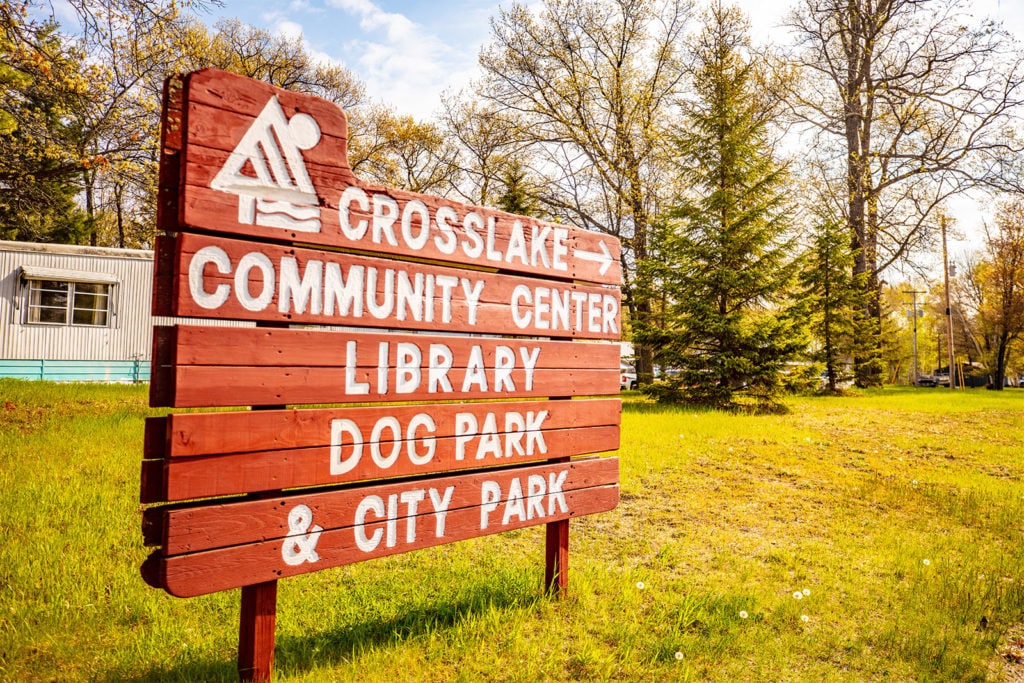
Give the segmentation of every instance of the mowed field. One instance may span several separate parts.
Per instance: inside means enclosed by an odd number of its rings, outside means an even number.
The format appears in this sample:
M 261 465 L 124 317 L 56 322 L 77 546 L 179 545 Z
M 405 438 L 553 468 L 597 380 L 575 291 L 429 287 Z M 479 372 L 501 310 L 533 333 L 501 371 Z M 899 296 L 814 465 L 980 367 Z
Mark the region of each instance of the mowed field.
M 562 680 L 689 681 L 987 681 L 1017 674 L 1012 658 L 1001 655 L 1024 618 L 1024 389 L 1000 392 L 889 388 L 837 398 L 792 398 L 786 415 L 748 416 L 664 408 L 627 395 L 623 413 L 621 459 L 622 501 L 615 511 L 571 522 L 570 597 L 559 602 L 543 597 L 543 526 L 282 580 L 278 589 L 276 681 L 535 681 Z M 138 485 L 146 403 L 147 387 L 63 385 L 0 380 L 0 681 L 234 681 L 240 591 L 179 600 L 145 585 L 138 572 L 144 558 Z

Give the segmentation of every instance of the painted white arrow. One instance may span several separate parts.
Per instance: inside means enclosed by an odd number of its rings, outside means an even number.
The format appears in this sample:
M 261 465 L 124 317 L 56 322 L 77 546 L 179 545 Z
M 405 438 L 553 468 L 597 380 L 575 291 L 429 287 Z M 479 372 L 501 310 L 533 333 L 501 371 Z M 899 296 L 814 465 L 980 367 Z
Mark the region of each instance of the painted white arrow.
M 575 249 L 574 254 L 577 258 L 590 261 L 596 262 L 600 264 L 599 273 L 603 276 L 611 266 L 614 260 L 611 255 L 609 249 L 603 241 L 599 241 L 601 252 L 593 252 L 580 249 Z

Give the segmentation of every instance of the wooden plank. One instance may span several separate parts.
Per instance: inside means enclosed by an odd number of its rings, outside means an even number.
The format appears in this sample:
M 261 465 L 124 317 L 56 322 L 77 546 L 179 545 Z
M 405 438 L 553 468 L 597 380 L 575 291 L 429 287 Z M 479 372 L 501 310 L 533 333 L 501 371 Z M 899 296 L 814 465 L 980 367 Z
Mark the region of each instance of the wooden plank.
M 361 183 L 344 171 L 308 163 L 307 168 L 314 184 L 334 190 L 320 198 L 321 231 L 314 233 L 284 231 L 225 220 L 231 198 L 208 187 L 228 152 L 196 146 L 188 147 L 183 192 L 183 227 L 211 230 L 230 235 L 249 236 L 438 261 L 444 263 L 482 266 L 505 272 L 539 276 L 551 279 L 618 285 L 622 280 L 620 241 L 606 234 L 576 229 L 483 207 L 474 207 L 438 197 Z M 412 227 L 402 233 L 400 218 L 387 230 L 373 231 L 375 203 L 394 206 L 394 214 L 400 217 L 416 206 Z M 424 217 L 427 223 L 425 242 L 422 233 Z M 366 224 L 366 230 L 354 228 Z M 347 237 L 359 233 L 359 239 Z
M 178 226 L 179 203 L 182 171 L 182 156 L 184 123 L 184 84 L 181 76 L 171 76 L 165 80 L 163 88 L 160 139 L 161 152 L 158 173 L 157 200 L 157 230 L 166 232 L 175 231 Z
M 367 480 L 376 477 L 411 476 L 542 461 L 552 453 L 583 455 L 616 450 L 619 444 L 619 426 L 555 430 L 543 433 L 542 438 L 523 438 L 524 443 L 543 442 L 544 451 L 535 446 L 523 454 L 497 454 L 507 440 L 500 435 L 485 438 L 473 437 L 468 444 L 461 444 L 458 437 L 438 438 L 426 444 L 410 445 L 408 441 L 381 444 L 363 444 L 357 461 L 351 443 L 337 449 L 337 456 L 331 446 L 192 458 L 147 461 L 160 471 L 148 475 L 144 503 L 187 500 L 208 497 Z M 409 457 L 410 450 L 429 460 L 421 464 L 414 463 Z M 495 448 L 479 459 L 474 454 L 482 447 Z M 458 455 L 462 446 L 468 447 L 470 454 L 459 460 Z M 392 458 L 394 464 L 383 468 L 380 463 L 390 463 Z
M 427 405 L 396 405 L 387 409 L 361 408 L 223 413 L 187 413 L 152 419 L 147 425 L 147 458 L 168 458 L 164 461 L 146 460 L 152 467 L 145 472 L 142 503 L 157 503 L 389 477 L 419 475 L 541 461 L 554 456 L 578 456 L 617 450 L 622 400 L 609 398 L 592 400 L 520 401 Z M 146 541 L 153 546 L 161 541 L 147 532 Z
M 321 131 L 322 137 L 331 140 L 348 140 L 347 117 L 338 105 L 323 99 L 293 91 L 281 89 L 266 83 L 213 68 L 195 71 L 185 76 L 187 102 L 219 109 L 225 112 L 244 114 L 247 118 L 254 119 L 260 114 L 271 97 L 277 97 L 286 115 L 290 116 L 302 111 L 314 117 Z M 348 168 L 347 149 L 325 146 L 322 142 L 314 148 L 303 153 L 309 157 L 339 168 Z M 203 136 L 190 127 L 186 132 L 189 144 L 202 144 Z M 206 128 L 206 132 L 216 133 L 216 129 Z M 245 131 L 236 131 L 237 138 Z M 203 126 L 201 119 L 197 124 Z
M 168 370 L 150 381 L 158 382 L 156 397 L 164 397 L 164 384 L 172 387 L 169 400 L 163 404 L 155 403 L 151 392 L 151 405 L 170 407 L 210 407 L 376 402 L 402 400 L 469 400 L 491 398 L 537 398 L 551 396 L 571 396 L 576 397 L 609 395 L 618 392 L 618 369 L 579 369 L 571 370 L 541 369 L 534 371 L 532 388 L 518 383 L 513 389 L 483 393 L 475 388 L 461 389 L 466 383 L 467 371 L 460 369 L 447 372 L 453 389 L 449 392 L 436 393 L 422 387 L 404 394 L 383 392 L 375 382 L 376 373 L 356 374 L 354 382 L 369 385 L 369 393 L 353 394 L 346 386 L 346 370 L 341 368 L 286 367 L 179 366 Z M 394 386 L 393 368 L 388 378 L 389 385 Z
M 611 340 L 620 338 L 621 297 L 618 288 L 589 286 L 361 256 L 205 236 L 183 234 L 176 237 L 174 282 L 170 290 L 160 290 L 172 300 L 158 302 L 157 308 L 184 317 L 229 319 L 443 331 Z
M 269 576 L 282 578 L 489 535 L 531 526 L 530 522 L 516 520 L 508 524 L 479 529 L 479 510 L 465 509 L 452 512 L 446 521 L 453 527 L 440 538 L 430 535 L 419 538 L 417 543 L 389 547 L 382 544 L 370 553 L 360 551 L 351 534 L 345 530 L 336 530 L 320 533 L 317 548 L 318 561 L 314 564 L 288 566 L 280 561 L 282 544 L 279 540 L 169 558 L 161 557 L 156 550 L 152 557 L 157 570 L 157 586 L 177 597 L 191 597 L 239 587 Z M 575 517 L 604 512 L 615 508 L 620 497 L 617 484 L 569 492 L 564 495 L 569 513 L 556 512 L 555 517 Z
M 173 415 L 166 447 L 173 454 L 166 461 L 148 460 L 154 471 L 147 472 L 142 502 L 151 503 L 350 482 L 389 477 L 404 477 L 541 461 L 556 453 L 561 456 L 584 455 L 618 449 L 620 428 L 609 416 L 618 415 L 619 399 L 593 401 L 517 402 L 470 404 Z M 147 535 L 148 543 L 159 543 L 159 538 Z M 269 412 L 277 413 L 271 419 L 259 420 Z
M 368 331 L 277 328 L 234 328 L 182 325 L 168 327 L 154 326 L 154 334 L 162 340 L 160 364 L 269 367 L 303 366 L 314 367 L 347 367 L 376 370 L 383 365 L 390 368 L 417 367 L 426 378 L 429 368 L 445 365 L 455 369 L 480 365 L 492 376 L 497 365 L 511 370 L 513 381 L 523 379 L 515 373 L 531 368 L 569 370 L 599 367 L 610 368 L 618 363 L 620 351 L 617 344 L 589 344 L 560 341 L 486 338 L 465 336 L 388 333 Z
M 339 107 L 315 97 L 278 89 L 217 70 L 204 70 L 187 76 L 185 150 L 181 212 L 182 229 L 194 229 L 379 252 L 465 264 L 483 264 L 505 271 L 617 285 L 622 280 L 620 244 L 617 238 L 434 197 L 361 183 L 354 177 L 347 162 L 347 119 Z M 239 209 L 240 198 L 230 192 L 212 189 L 211 184 L 259 118 L 260 126 L 275 125 L 270 145 L 285 159 L 287 146 L 293 145 L 302 163 L 317 196 L 306 203 L 316 215 L 317 230 L 268 227 Z M 296 113 L 311 116 L 318 132 L 311 148 L 288 130 Z M 280 110 L 271 102 L 276 96 Z M 407 228 L 400 227 L 408 215 Z
M 170 236 L 161 234 L 156 236 L 154 248 L 154 267 L 151 311 L 154 316 L 173 316 L 173 302 L 176 295 L 174 273 L 176 254 L 176 240 Z
M 161 340 L 152 368 L 150 404 L 180 407 L 299 404 L 606 395 L 618 393 L 617 346 L 556 341 L 284 329 L 176 327 L 155 329 L 154 338 Z
M 569 559 L 569 519 L 547 523 L 545 535 L 545 574 L 544 585 L 547 592 L 561 599 L 567 598 Z
M 242 587 L 239 627 L 239 641 L 237 662 L 240 681 L 244 683 L 270 683 L 272 676 L 276 623 L 276 610 L 277 580 L 273 580 Z
M 146 458 L 182 458 L 223 454 L 322 447 L 330 445 L 332 421 L 344 419 L 357 423 L 364 434 L 370 434 L 373 425 L 384 415 L 392 416 L 404 425 L 425 410 L 429 411 L 436 426 L 433 434 L 438 437 L 455 436 L 458 432 L 457 417 L 460 412 L 470 414 L 477 425 L 484 425 L 492 413 L 499 437 L 507 433 L 507 414 L 546 413 L 541 424 L 543 431 L 620 425 L 621 416 L 621 398 L 595 400 L 502 402 L 453 405 L 370 407 L 364 408 L 335 408 L 203 413 L 180 413 L 147 420 L 147 434 L 151 439 Z M 381 440 L 389 440 L 389 432 L 384 432 Z
M 178 517 L 165 525 L 172 548 L 218 545 L 245 539 L 242 544 L 171 556 L 157 550 L 159 584 L 175 596 L 188 597 L 501 532 L 614 509 L 618 501 L 618 461 L 613 459 L 582 460 L 569 464 L 507 469 L 458 477 L 428 479 L 320 493 L 301 493 L 274 499 L 167 512 Z
M 161 517 L 163 554 L 170 556 L 283 538 L 293 533 L 287 512 L 301 504 L 310 510 L 316 524 L 326 530 L 354 527 L 353 518 L 361 502 L 372 496 L 385 500 L 409 491 L 422 491 L 425 497 L 416 505 L 401 505 L 401 517 L 416 527 L 416 517 L 435 519 L 434 509 L 440 507 L 427 494 L 429 490 L 442 492 L 451 487 L 452 493 L 443 506 L 448 512 L 469 507 L 478 507 L 485 496 L 486 482 L 497 481 L 506 492 L 510 481 L 517 478 L 522 484 L 521 497 L 528 497 L 527 481 L 538 481 L 539 491 L 533 498 L 538 501 L 548 482 L 559 481 L 558 491 L 569 491 L 617 483 L 618 458 L 585 458 L 573 462 L 540 464 L 435 477 L 426 477 L 336 488 L 323 491 L 314 490 L 267 496 L 258 499 L 223 503 L 216 501 L 152 508 Z

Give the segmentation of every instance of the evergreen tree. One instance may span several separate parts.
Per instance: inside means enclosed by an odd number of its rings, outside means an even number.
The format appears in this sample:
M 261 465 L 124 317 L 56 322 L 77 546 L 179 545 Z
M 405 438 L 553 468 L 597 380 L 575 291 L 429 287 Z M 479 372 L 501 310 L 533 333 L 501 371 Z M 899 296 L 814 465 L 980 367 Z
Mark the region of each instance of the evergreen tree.
M 649 324 L 639 331 L 640 337 L 656 345 L 658 362 L 679 372 L 651 388 L 660 399 L 729 408 L 743 403 L 735 393 L 742 388 L 759 409 L 774 407 L 785 364 L 805 348 L 800 312 L 790 299 L 796 268 L 792 242 L 785 237 L 789 227 L 784 184 L 787 173 L 773 161 L 767 127 L 774 104 L 762 74 L 749 53 L 748 23 L 738 10 L 715 3 L 707 10 L 705 26 L 693 43 L 695 100 L 684 105 L 685 123 L 677 135 L 677 158 L 686 192 L 661 227 L 659 255 L 645 264 L 648 275 L 665 290 L 661 329 Z
M 540 211 L 538 203 L 529 191 L 529 183 L 526 176 L 526 171 L 518 160 L 514 159 L 509 162 L 502 175 L 502 182 L 504 186 L 504 192 L 496 199 L 496 207 L 513 214 L 540 217 Z
M 86 232 L 86 217 L 75 202 L 82 163 L 74 152 L 78 132 L 71 113 L 87 94 L 88 85 L 82 74 L 83 68 L 81 54 L 61 40 L 56 23 L 36 23 L 28 17 L 27 9 L 0 2 L 0 95 L 0 239 L 74 243 L 83 239 Z
M 845 225 L 838 220 L 823 217 L 815 227 L 810 248 L 805 258 L 800 280 L 803 301 L 807 309 L 809 326 L 815 341 L 811 359 L 823 365 L 828 391 L 835 393 L 840 384 L 852 378 L 848 369 L 856 352 L 856 340 L 864 337 L 859 332 L 863 317 L 864 303 L 863 285 L 853 273 L 854 254 L 851 249 L 849 235 Z

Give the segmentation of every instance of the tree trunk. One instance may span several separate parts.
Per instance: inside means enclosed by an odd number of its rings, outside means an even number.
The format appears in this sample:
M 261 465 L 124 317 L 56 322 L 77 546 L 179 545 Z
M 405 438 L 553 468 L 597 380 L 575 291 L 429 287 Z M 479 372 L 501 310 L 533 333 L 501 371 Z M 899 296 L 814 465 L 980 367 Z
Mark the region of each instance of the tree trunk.
M 1010 341 L 1005 330 L 999 333 L 992 379 L 992 389 L 1001 391 L 1004 387 L 1006 374 L 1006 369 L 1007 351 Z
M 87 169 L 83 171 L 83 186 L 85 198 L 85 204 L 87 219 L 87 227 L 90 246 L 97 246 L 97 239 L 94 198 L 94 189 L 93 187 L 95 175 Z
M 634 259 L 637 264 L 644 262 L 648 257 L 648 238 L 651 227 L 644 207 L 643 196 L 643 189 L 640 183 L 640 174 L 639 165 L 634 158 L 630 158 L 630 210 L 633 219 L 634 233 L 632 242 Z M 637 358 L 637 381 L 640 388 L 654 382 L 654 349 L 646 344 L 642 344 L 635 349 Z M 643 289 L 631 311 L 636 316 L 634 320 L 647 324 L 653 323 L 652 319 L 651 292 L 643 285 L 638 285 L 639 278 L 634 278 L 632 291 L 635 295 L 638 289 Z
M 117 183 L 114 187 L 114 194 L 116 214 L 116 220 L 118 239 L 118 246 L 125 249 L 125 234 L 123 216 L 123 207 L 122 203 L 123 193 L 123 185 Z

